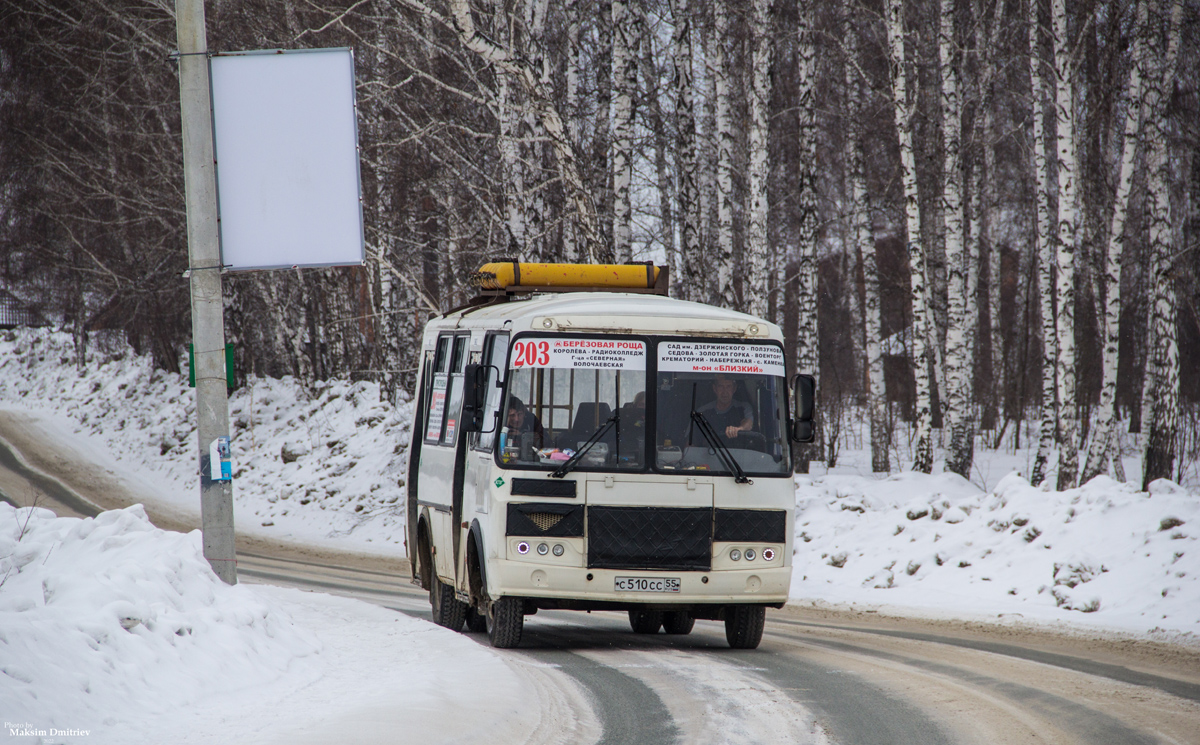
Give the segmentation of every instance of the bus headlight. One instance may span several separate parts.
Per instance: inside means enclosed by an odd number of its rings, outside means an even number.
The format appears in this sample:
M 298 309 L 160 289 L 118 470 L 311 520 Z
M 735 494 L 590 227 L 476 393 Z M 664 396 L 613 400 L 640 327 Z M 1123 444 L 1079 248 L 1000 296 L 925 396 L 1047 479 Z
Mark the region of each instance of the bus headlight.
M 768 548 L 763 549 L 761 554 L 764 561 L 772 561 L 775 557 L 775 553 L 774 549 Z
M 554 557 L 560 557 L 563 555 L 565 550 L 563 544 L 555 544 L 552 550 Z
M 522 541 L 517 544 L 516 549 L 519 554 L 523 555 L 528 553 L 530 546 L 528 542 Z
M 549 552 L 549 546 L 545 543 L 540 543 L 537 547 L 537 554 L 544 556 Z
M 731 560 L 736 561 L 740 560 L 741 556 L 741 552 L 735 548 L 730 551 L 729 556 Z
M 747 548 L 744 553 L 745 559 L 748 561 L 753 561 L 756 555 L 754 549 Z

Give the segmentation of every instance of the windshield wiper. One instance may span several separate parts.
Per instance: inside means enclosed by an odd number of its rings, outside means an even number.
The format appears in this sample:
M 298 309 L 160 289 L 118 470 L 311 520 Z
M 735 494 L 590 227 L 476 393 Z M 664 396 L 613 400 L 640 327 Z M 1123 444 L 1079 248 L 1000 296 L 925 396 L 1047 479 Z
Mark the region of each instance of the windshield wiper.
M 748 484 L 753 483 L 746 475 L 743 468 L 733 455 L 719 434 L 714 431 L 711 425 L 701 412 L 693 410 L 690 415 L 695 425 L 718 453 L 728 469 L 735 474 L 735 482 L 741 484 Z
M 618 418 L 618 411 L 614 411 L 611 415 L 575 453 L 557 469 L 551 473 L 551 477 L 562 478 L 570 472 L 590 449 L 614 424 Z

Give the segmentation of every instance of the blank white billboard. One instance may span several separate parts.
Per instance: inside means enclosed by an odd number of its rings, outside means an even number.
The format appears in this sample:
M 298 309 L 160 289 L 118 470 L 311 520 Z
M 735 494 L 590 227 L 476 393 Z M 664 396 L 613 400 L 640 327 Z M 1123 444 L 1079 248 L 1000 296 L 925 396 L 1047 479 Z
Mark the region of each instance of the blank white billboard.
M 356 116 L 353 56 L 349 48 L 245 52 L 214 55 L 210 61 L 222 262 L 228 269 L 237 270 L 363 264 L 364 248 Z

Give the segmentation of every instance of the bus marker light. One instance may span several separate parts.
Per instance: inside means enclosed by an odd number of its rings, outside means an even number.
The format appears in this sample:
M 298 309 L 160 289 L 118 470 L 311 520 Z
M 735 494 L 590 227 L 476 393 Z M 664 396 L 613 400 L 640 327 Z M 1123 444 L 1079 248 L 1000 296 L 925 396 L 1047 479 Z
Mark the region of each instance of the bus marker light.
M 529 543 L 522 541 L 517 544 L 517 552 L 522 555 L 527 554 L 530 548 Z

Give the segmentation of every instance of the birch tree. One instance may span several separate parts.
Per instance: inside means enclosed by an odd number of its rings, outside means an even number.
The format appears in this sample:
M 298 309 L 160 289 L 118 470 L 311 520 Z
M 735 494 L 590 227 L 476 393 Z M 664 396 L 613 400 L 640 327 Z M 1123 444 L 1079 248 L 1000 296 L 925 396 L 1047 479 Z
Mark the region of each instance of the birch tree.
M 797 40 L 798 64 L 797 106 L 799 119 L 799 224 L 797 240 L 797 370 L 819 377 L 820 371 L 818 311 L 817 238 L 817 198 L 816 189 L 817 167 L 815 103 L 816 72 L 814 31 L 813 27 L 814 7 L 812 0 L 802 0 L 798 8 L 799 23 Z M 798 472 L 807 473 L 809 460 L 819 460 L 821 431 L 818 423 L 815 443 L 799 448 L 796 467 Z
M 1052 0 L 1052 11 L 1054 60 L 1058 187 L 1056 259 L 1056 312 L 1059 452 L 1057 487 L 1060 491 L 1075 486 L 1078 469 L 1078 423 L 1077 416 L 1074 306 L 1075 302 L 1075 257 L 1078 222 L 1077 181 L 1078 168 L 1075 129 L 1073 66 L 1068 42 L 1066 0 Z
M 1165 48 L 1157 55 L 1159 62 L 1155 75 L 1149 77 L 1147 103 L 1151 108 L 1147 135 L 1150 152 L 1148 171 L 1149 183 L 1149 211 L 1153 290 L 1151 305 L 1147 382 L 1145 388 L 1150 394 L 1143 400 L 1145 443 L 1143 458 L 1143 489 L 1147 491 L 1152 480 L 1173 477 L 1179 413 L 1180 379 L 1177 331 L 1177 300 L 1174 279 L 1175 248 L 1168 187 L 1172 180 L 1172 168 L 1166 140 L 1167 92 L 1174 80 L 1182 4 L 1181 0 L 1172 0 L 1166 35 Z M 1151 16 L 1152 36 L 1161 50 L 1161 12 L 1156 9 Z
M 939 58 L 941 85 L 941 108 L 944 137 L 944 164 L 943 209 L 945 217 L 945 248 L 948 273 L 948 316 L 946 358 L 945 412 L 951 436 L 945 464 L 946 469 L 965 477 L 969 475 L 973 454 L 973 434 L 970 422 L 968 382 L 970 361 L 968 352 L 966 302 L 968 286 L 964 264 L 965 239 L 961 150 L 961 124 L 962 116 L 958 73 L 954 57 L 955 13 L 955 0 L 941 0 L 939 40 Z
M 1152 0 L 1142 0 L 1137 9 L 1137 19 L 1132 46 L 1132 64 L 1129 71 L 1126 110 L 1119 174 L 1112 212 L 1108 241 L 1104 251 L 1105 271 L 1103 279 L 1105 288 L 1105 309 L 1102 328 L 1103 340 L 1101 393 L 1098 412 L 1087 457 L 1080 481 L 1084 483 L 1105 472 L 1112 446 L 1119 345 L 1119 323 L 1121 307 L 1121 271 L 1126 242 L 1126 219 L 1140 137 L 1142 130 L 1144 59 L 1145 41 L 1148 29 L 1148 6 Z
M 771 80 L 770 76 L 772 36 L 770 32 L 770 0 L 753 0 L 750 28 L 752 51 L 749 146 L 749 220 L 746 244 L 747 268 L 744 284 L 745 305 L 752 315 L 765 318 L 768 314 L 770 281 L 768 273 L 767 191 L 768 171 L 768 110 L 771 94 Z
M 733 227 L 734 205 L 733 182 L 733 160 L 734 138 L 731 107 L 730 73 L 726 51 L 730 35 L 730 24 L 728 0 L 714 0 L 713 57 L 710 64 L 715 88 L 716 108 L 715 134 L 717 149 L 717 241 L 716 272 L 717 276 L 716 297 L 718 305 L 727 308 L 738 308 L 734 282 L 734 264 Z
M 694 98 L 692 23 L 688 0 L 673 0 L 671 9 L 674 26 L 672 38 L 677 146 L 679 211 L 681 219 L 681 250 L 678 265 L 673 267 L 682 281 L 674 283 L 683 299 L 699 299 L 691 279 L 702 264 L 700 240 L 701 218 L 696 142 L 696 123 L 693 102 Z
M 916 386 L 915 439 L 913 471 L 931 473 L 933 455 L 931 405 L 928 348 L 929 330 L 925 267 L 925 254 L 920 235 L 920 211 L 918 199 L 913 141 L 913 106 L 909 101 L 905 62 L 903 2 L 899 0 L 888 0 L 885 11 L 894 116 L 900 144 L 901 170 L 905 199 L 907 246 L 910 274 L 910 292 L 913 322 L 912 326 L 913 368 Z
M 628 0 L 612 0 L 613 108 L 612 112 L 613 134 L 611 153 L 613 188 L 613 248 L 615 259 L 619 264 L 631 261 L 632 214 L 630 196 L 633 168 L 632 138 L 633 134 L 633 99 L 637 89 L 637 69 L 634 51 L 637 47 L 635 14 L 629 7 Z
M 846 55 L 845 76 L 848 98 L 847 116 L 849 177 L 851 185 L 850 217 L 853 242 L 861 257 L 864 278 L 863 335 L 872 463 L 873 473 L 888 473 L 890 469 L 886 424 L 886 390 L 883 364 L 880 295 L 880 280 L 870 204 L 865 182 L 864 163 L 865 84 L 858 61 L 858 35 L 853 22 L 855 10 L 852 0 L 843 0 L 842 29 Z
M 1044 479 L 1055 437 L 1058 417 L 1056 373 L 1058 354 L 1053 292 L 1053 257 L 1050 227 L 1049 192 L 1049 164 L 1046 152 L 1044 101 L 1045 89 L 1042 67 L 1038 0 L 1027 0 L 1030 74 L 1032 101 L 1032 122 L 1033 166 L 1037 185 L 1035 190 L 1036 212 L 1036 226 L 1033 249 L 1038 258 L 1037 279 L 1041 322 L 1042 350 L 1041 375 L 1042 379 L 1041 416 L 1039 443 L 1030 477 L 1031 484 L 1038 486 Z

